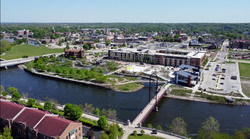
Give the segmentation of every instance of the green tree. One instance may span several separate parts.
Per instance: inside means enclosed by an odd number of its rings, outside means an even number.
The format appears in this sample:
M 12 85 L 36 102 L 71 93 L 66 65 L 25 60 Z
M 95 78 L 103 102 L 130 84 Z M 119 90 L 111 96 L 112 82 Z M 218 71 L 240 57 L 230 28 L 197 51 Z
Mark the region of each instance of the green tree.
M 82 114 L 82 112 L 81 108 L 76 105 L 75 105 L 71 108 L 70 113 L 70 118 L 74 120 L 76 120 L 80 118 Z
M 105 128 L 107 125 L 107 119 L 105 115 L 101 116 L 97 122 L 98 122 L 98 124 L 101 128 Z
M 6 91 L 5 90 L 5 89 L 1 84 L 0 86 L 0 92 Z
M 160 126 L 159 124 L 156 128 L 156 129 L 161 130 L 162 130 L 161 124 Z
M 147 125 L 148 128 L 153 128 L 152 124 L 150 123 L 148 124 Z
M 73 105 L 69 103 L 67 103 L 64 108 L 64 114 L 65 116 L 69 116 L 72 108 L 73 108 Z
M 12 99 L 17 101 L 18 100 L 22 98 L 22 96 L 17 92 L 13 92 L 12 95 Z
M 91 49 L 90 48 L 88 44 L 87 46 L 86 42 L 82 47 L 87 50 Z
M 215 118 L 210 116 L 207 120 L 206 118 L 206 121 L 202 123 L 201 129 L 199 131 L 197 137 L 203 139 L 210 138 L 214 137 L 211 135 L 215 134 L 218 134 L 220 129 L 219 130 L 220 125 L 218 121 L 216 120 L 215 119 Z
M 204 41 L 202 37 L 199 37 L 198 40 L 200 43 L 203 43 Z
M 1 93 L 3 96 L 7 96 L 8 92 L 4 91 Z
M 109 136 L 103 131 L 102 131 L 99 139 L 109 139 Z
M 234 134 L 233 139 L 245 139 L 245 135 L 241 132 L 243 131 L 236 131 L 235 136 Z
M 250 139 L 250 128 L 248 127 L 243 127 L 241 131 L 244 135 L 246 137 L 244 138 Z
M 9 87 L 8 90 L 11 94 L 14 92 L 18 92 L 18 89 L 14 87 Z
M 44 109 L 49 110 L 51 110 L 52 109 L 52 105 L 50 101 L 46 101 L 44 104 Z
M 62 73 L 61 69 L 57 69 L 56 72 L 56 73 L 61 74 Z
M 100 112 L 99 108 L 96 108 L 94 112 L 94 114 L 100 116 Z
M 67 69 L 63 69 L 63 74 L 67 76 L 68 74 L 68 70 Z
M 176 134 L 186 136 L 187 134 L 187 128 L 186 130 L 187 125 L 182 118 L 178 117 L 176 118 L 172 121 L 172 123 L 170 127 L 169 126 L 170 131 Z
M 110 40 L 106 40 L 105 42 L 106 46 L 108 46 L 112 43 L 111 42 Z
M 137 131 L 135 129 L 133 132 L 134 137 L 135 136 L 137 136 Z
M 112 133 L 115 138 L 114 139 L 118 136 L 118 130 L 117 125 L 113 123 L 113 124 L 109 126 L 109 129 L 111 135 Z
M 70 72 L 71 75 L 76 75 L 76 74 L 75 70 L 71 69 Z
M 2 138 L 5 139 L 13 139 L 13 137 L 11 135 L 11 130 L 6 126 L 2 129 L 4 130 L 3 133 Z
M 143 130 L 140 131 L 142 135 L 146 132 Z
M 35 104 L 36 100 L 31 98 L 29 98 L 27 104 L 27 106 L 31 107 Z

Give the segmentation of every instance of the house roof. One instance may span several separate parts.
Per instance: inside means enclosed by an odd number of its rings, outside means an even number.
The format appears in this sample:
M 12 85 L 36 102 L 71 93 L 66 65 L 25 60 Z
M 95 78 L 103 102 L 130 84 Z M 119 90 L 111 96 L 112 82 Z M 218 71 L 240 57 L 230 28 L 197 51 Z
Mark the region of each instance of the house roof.
M 25 107 L 23 105 L 17 104 L 13 102 L 9 101 L 6 101 L 1 99 L 0 104 L 0 116 L 1 118 L 12 119 Z
M 236 41 L 239 42 L 237 41 L 242 42 L 246 42 L 247 41 L 248 43 L 248 40 L 240 39 L 236 39 L 231 41 Z
M 51 114 L 51 113 L 47 111 L 43 111 L 32 108 L 27 108 L 13 121 L 17 122 L 21 122 L 25 124 L 26 124 L 26 126 L 30 127 L 34 127 L 42 118 L 45 114 Z
M 78 122 L 71 121 L 58 116 L 46 116 L 35 128 L 35 130 L 39 132 L 47 135 L 56 137 L 61 136 L 68 126 L 72 123 L 76 123 Z

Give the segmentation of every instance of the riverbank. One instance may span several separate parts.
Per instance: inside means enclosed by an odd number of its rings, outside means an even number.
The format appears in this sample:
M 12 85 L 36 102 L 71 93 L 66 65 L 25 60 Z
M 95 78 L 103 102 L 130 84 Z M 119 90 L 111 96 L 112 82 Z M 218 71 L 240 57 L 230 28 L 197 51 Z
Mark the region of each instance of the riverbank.
M 185 100 L 198 102 L 213 103 L 219 104 L 232 105 L 237 105 L 246 106 L 250 106 L 250 102 L 247 102 L 243 100 L 242 101 L 238 100 L 237 100 L 233 103 L 225 103 L 214 101 L 209 100 L 205 98 L 198 97 L 194 97 L 192 98 L 188 96 L 178 96 L 170 94 L 166 95 L 163 97 L 170 98 Z
M 51 78 L 62 80 L 78 83 L 85 84 L 83 85 L 88 85 L 102 88 L 114 90 L 115 91 L 127 93 L 128 92 L 134 92 L 139 90 L 143 88 L 145 86 L 141 84 L 140 83 L 134 82 L 133 83 L 129 82 L 127 84 L 117 85 L 115 87 L 110 84 L 103 84 L 95 83 L 88 81 L 72 79 L 64 77 L 61 77 L 57 75 L 53 74 L 49 74 L 38 72 L 35 70 L 34 69 L 28 70 L 26 66 L 22 65 L 18 67 L 25 70 L 25 71 L 35 75 L 42 76 L 46 77 Z M 132 88 L 129 88 L 130 87 Z

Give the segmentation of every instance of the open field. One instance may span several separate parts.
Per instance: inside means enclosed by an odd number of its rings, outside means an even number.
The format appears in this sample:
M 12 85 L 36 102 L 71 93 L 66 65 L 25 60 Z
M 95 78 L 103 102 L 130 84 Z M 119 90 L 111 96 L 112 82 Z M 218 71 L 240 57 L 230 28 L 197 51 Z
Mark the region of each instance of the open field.
M 246 77 L 250 77 L 250 69 L 249 71 L 250 67 L 250 63 L 238 63 L 239 66 L 240 76 Z
M 242 83 L 241 84 L 243 93 L 247 96 L 250 97 L 250 84 Z
M 21 44 L 23 45 L 16 45 L 12 47 L 10 51 L 5 54 L 2 58 L 7 60 L 21 58 L 23 57 L 21 56 L 28 55 L 29 57 L 34 56 L 38 56 L 47 54 L 56 53 L 60 53 L 64 51 L 64 50 L 59 48 L 57 49 L 51 49 L 44 46 L 36 46 L 25 44 Z
M 130 139 L 163 139 L 158 137 L 153 136 L 145 135 L 146 134 L 142 135 L 139 134 L 136 136 L 131 135 L 127 138 Z

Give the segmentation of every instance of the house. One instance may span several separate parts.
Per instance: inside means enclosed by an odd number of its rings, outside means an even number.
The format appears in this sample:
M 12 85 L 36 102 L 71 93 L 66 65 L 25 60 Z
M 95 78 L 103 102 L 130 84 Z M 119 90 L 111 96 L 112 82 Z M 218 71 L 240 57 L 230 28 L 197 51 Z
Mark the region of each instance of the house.
M 209 49 L 218 49 L 218 45 L 216 43 L 212 43 L 208 48 Z
M 81 123 L 65 119 L 61 116 L 55 115 L 48 111 L 42 111 L 35 108 L 29 108 L 24 106 L 20 104 L 17 104 L 13 102 L 8 100 L 0 99 L 0 112 L 1 110 L 0 116 L 1 128 L 7 126 L 12 129 L 12 133 L 15 137 L 17 134 L 20 138 L 39 139 L 53 139 L 57 138 L 66 139 L 81 139 L 83 136 L 83 128 Z

